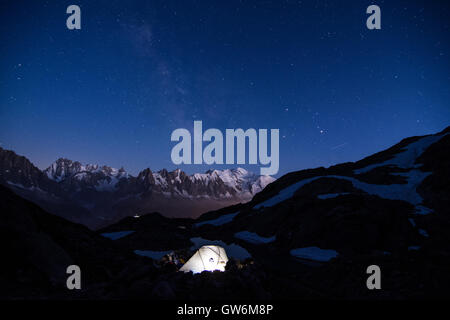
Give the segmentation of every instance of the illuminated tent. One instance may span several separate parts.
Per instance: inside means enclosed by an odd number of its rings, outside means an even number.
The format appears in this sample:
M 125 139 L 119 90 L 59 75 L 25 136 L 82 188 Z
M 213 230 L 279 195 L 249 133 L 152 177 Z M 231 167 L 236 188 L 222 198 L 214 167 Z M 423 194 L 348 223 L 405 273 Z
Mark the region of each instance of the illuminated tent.
M 180 271 L 187 272 L 200 273 L 204 271 L 215 271 L 213 270 L 225 271 L 225 266 L 228 260 L 225 249 L 219 246 L 211 245 L 207 245 L 201 247 L 180 269 Z

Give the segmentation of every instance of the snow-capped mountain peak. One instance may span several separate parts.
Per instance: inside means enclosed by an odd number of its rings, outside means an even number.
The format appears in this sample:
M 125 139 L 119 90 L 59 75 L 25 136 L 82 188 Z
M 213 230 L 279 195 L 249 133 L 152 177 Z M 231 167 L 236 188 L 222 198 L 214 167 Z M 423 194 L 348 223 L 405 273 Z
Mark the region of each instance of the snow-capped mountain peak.
M 133 185 L 132 189 L 144 192 L 150 191 L 161 193 L 166 196 L 174 196 L 186 198 L 212 198 L 216 199 L 225 198 L 236 198 L 240 200 L 250 200 L 253 195 L 260 191 L 268 184 L 276 180 L 269 176 L 259 176 L 242 168 L 219 170 L 209 170 L 204 173 L 199 173 L 188 175 L 179 168 L 170 172 L 164 169 L 154 173 L 149 169 L 142 170 L 136 178 L 128 174 L 124 168 L 117 169 L 107 166 L 100 166 L 96 164 L 85 164 L 60 157 L 44 171 L 48 178 L 54 181 L 71 187 L 75 186 L 75 191 L 80 191 L 86 188 L 95 189 L 99 191 L 117 191 L 119 181 L 125 179 L 123 185 Z
M 48 178 L 59 183 L 71 184 L 71 185 L 75 184 L 79 190 L 81 188 L 80 183 L 81 183 L 85 186 L 89 186 L 101 191 L 108 191 L 113 190 L 120 179 L 129 177 L 128 173 L 126 172 L 124 168 L 117 169 L 105 165 L 101 166 L 94 164 L 88 164 L 84 165 L 77 161 L 73 161 L 65 158 L 61 158 L 56 161 L 44 171 Z
M 72 176 L 81 171 L 83 166 L 79 162 L 70 160 L 65 158 L 60 158 L 55 161 L 52 165 L 47 168 L 44 172 L 49 179 L 59 182 L 67 178 Z

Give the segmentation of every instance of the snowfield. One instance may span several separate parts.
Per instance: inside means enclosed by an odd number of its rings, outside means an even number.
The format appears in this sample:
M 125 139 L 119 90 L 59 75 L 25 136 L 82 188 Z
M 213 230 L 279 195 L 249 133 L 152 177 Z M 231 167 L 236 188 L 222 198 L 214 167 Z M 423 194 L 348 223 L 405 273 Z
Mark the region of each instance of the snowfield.
M 395 173 L 407 178 L 407 184 L 402 184 L 380 185 L 362 182 L 352 177 L 331 175 L 327 176 L 322 176 L 305 179 L 281 190 L 277 195 L 254 206 L 254 209 L 258 209 L 262 207 L 270 207 L 278 204 L 292 197 L 296 191 L 308 183 L 321 178 L 333 178 L 347 180 L 351 182 L 355 188 L 362 190 L 369 194 L 378 196 L 385 199 L 396 200 L 402 200 L 410 203 L 416 206 L 416 214 L 428 214 L 432 212 L 432 210 L 422 205 L 423 198 L 417 193 L 416 188 L 431 172 L 423 172 L 417 169 L 413 169 L 405 173 Z
M 278 194 L 273 197 L 254 206 L 254 209 L 259 209 L 263 207 L 270 207 L 282 202 L 288 199 L 293 197 L 294 193 L 303 186 L 310 182 L 319 178 L 321 177 L 312 177 L 314 178 L 305 179 L 298 182 L 281 190 Z
M 265 244 L 273 242 L 276 238 L 275 236 L 269 237 L 263 237 L 258 235 L 258 234 L 247 231 L 242 231 L 234 234 L 234 237 L 245 241 L 254 244 Z
M 424 151 L 431 145 L 437 142 L 446 135 L 438 136 L 433 135 L 431 136 L 426 136 L 422 138 L 417 141 L 411 143 L 404 148 L 402 152 L 396 154 L 393 158 L 381 163 L 377 163 L 360 169 L 354 170 L 354 174 L 359 174 L 368 172 L 375 168 L 383 166 L 392 166 L 406 169 L 415 167 L 415 162 L 417 158 L 421 156 Z

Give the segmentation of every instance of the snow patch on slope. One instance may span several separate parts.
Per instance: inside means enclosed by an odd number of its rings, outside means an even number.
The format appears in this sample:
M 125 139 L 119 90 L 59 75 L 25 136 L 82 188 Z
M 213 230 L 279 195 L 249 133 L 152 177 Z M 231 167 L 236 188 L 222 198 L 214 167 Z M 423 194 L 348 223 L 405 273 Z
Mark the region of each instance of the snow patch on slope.
M 270 207 L 275 205 L 281 202 L 293 197 L 294 193 L 303 186 L 310 182 L 311 182 L 321 177 L 312 177 L 314 178 L 305 179 L 298 182 L 283 189 L 276 195 L 254 206 L 255 209 L 259 209 L 263 207 Z
M 432 212 L 432 210 L 421 205 L 423 198 L 417 193 L 416 188 L 431 172 L 425 172 L 415 169 L 405 173 L 397 173 L 407 178 L 407 184 L 402 184 L 380 185 L 362 182 L 352 177 L 331 175 L 327 176 L 320 176 L 302 180 L 280 191 L 277 195 L 254 206 L 256 210 L 262 207 L 270 207 L 282 202 L 292 197 L 296 191 L 308 183 L 321 178 L 333 178 L 347 180 L 351 182 L 355 188 L 362 190 L 369 194 L 378 196 L 382 198 L 393 200 L 402 200 L 410 203 L 416 206 L 416 214 L 426 214 Z
M 263 237 L 258 235 L 258 234 L 247 231 L 242 231 L 234 234 L 234 237 L 245 241 L 254 244 L 265 244 L 273 242 L 276 238 L 275 236 L 269 237 Z
M 439 140 L 446 135 L 441 136 L 437 135 L 430 135 L 432 136 L 427 136 L 409 144 L 405 147 L 391 159 L 380 163 L 373 164 L 363 168 L 354 170 L 354 174 L 359 174 L 368 172 L 375 168 L 383 166 L 395 166 L 399 168 L 407 168 L 418 167 L 415 164 L 416 159 L 421 156 L 424 151 L 431 145 L 439 141 Z

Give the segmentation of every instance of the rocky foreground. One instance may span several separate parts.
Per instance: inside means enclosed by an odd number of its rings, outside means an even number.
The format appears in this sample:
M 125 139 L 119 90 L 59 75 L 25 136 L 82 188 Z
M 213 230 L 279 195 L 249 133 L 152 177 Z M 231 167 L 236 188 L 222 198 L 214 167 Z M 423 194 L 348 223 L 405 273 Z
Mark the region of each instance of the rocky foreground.
M 227 298 L 290 299 L 378 299 L 449 298 L 450 266 L 450 127 L 435 135 L 405 139 L 393 147 L 357 162 L 290 173 L 270 184 L 249 202 L 204 214 L 198 219 L 170 219 L 156 213 L 127 218 L 96 232 L 48 213 L 4 187 L 0 187 L 1 209 L 1 244 L 4 254 L 1 282 L 1 298 L 156 299 L 223 299 Z M 176 270 L 204 243 L 218 244 L 225 248 L 230 259 L 224 272 L 183 273 Z M 71 292 L 65 288 L 66 268 L 68 264 L 79 264 L 83 273 L 83 289 Z M 380 266 L 382 277 L 382 290 L 368 290 L 366 285 L 368 265 Z

